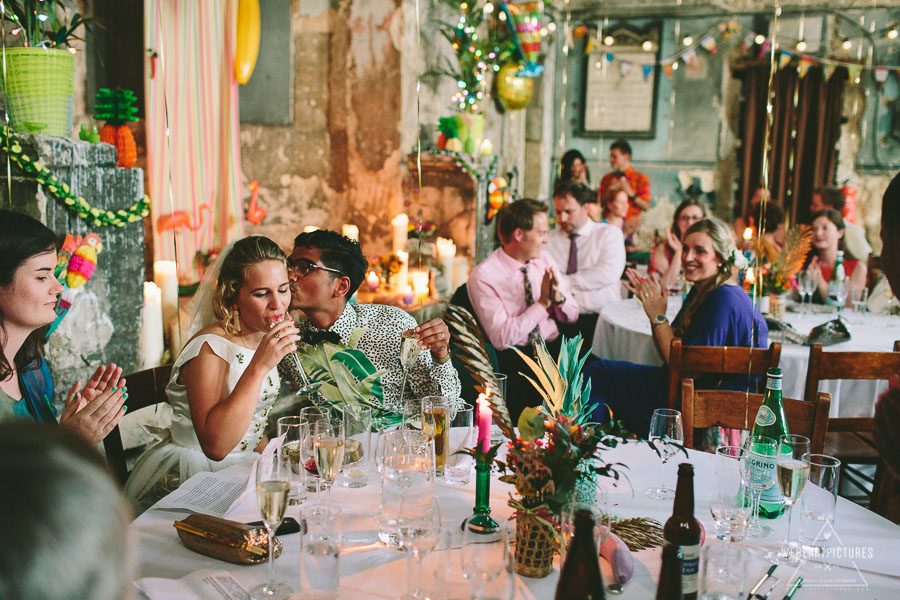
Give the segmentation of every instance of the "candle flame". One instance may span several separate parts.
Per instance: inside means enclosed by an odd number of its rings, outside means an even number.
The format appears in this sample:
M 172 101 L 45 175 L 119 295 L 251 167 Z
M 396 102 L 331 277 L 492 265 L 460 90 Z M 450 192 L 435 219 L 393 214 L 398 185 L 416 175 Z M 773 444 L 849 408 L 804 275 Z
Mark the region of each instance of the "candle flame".
M 744 240 L 748 240 L 752 239 L 753 235 L 753 229 L 750 227 L 746 227 L 743 233 L 743 238 Z

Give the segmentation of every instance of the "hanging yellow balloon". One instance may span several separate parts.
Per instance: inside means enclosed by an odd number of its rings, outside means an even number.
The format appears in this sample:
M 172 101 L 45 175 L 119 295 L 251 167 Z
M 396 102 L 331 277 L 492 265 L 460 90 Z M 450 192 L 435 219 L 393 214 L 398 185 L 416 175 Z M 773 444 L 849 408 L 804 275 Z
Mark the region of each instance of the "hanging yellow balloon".
M 502 106 L 507 110 L 519 110 L 528 106 L 533 93 L 533 78 L 516 76 L 523 67 L 516 63 L 509 63 L 500 68 L 496 76 L 497 96 Z
M 235 64 L 235 75 L 238 83 L 242 85 L 246 84 L 252 75 L 257 60 L 260 36 L 260 15 L 259 0 L 239 0 L 237 19 L 237 26 Z

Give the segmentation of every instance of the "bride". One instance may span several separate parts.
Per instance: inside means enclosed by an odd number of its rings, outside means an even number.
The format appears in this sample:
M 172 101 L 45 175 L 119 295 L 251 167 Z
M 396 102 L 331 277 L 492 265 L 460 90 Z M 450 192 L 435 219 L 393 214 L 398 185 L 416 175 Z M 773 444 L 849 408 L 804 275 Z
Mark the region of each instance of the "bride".
M 266 445 L 265 423 L 269 411 L 276 400 L 280 383 L 276 366 L 286 354 L 297 350 L 298 330 L 286 313 L 291 297 L 285 255 L 275 242 L 263 236 L 251 236 L 235 242 L 225 249 L 203 278 L 192 305 L 193 316 L 189 333 L 190 339 L 174 363 L 166 393 L 173 412 L 171 427 L 138 460 L 125 488 L 126 493 L 140 510 L 146 509 L 197 472 L 220 470 L 251 457 Z

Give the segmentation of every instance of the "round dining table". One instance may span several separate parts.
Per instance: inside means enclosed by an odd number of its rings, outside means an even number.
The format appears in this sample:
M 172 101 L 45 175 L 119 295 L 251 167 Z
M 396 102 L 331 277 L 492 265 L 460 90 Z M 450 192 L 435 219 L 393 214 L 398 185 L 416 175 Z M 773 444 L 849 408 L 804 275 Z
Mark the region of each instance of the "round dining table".
M 832 535 L 821 557 L 813 557 L 797 569 L 781 565 L 773 575 L 779 579 L 768 598 L 780 599 L 797 576 L 805 578 L 796 600 L 842 598 L 858 600 L 900 598 L 900 571 L 896 568 L 900 551 L 900 527 L 858 505 L 838 497 Z M 395 599 L 405 597 L 407 571 L 404 553 L 383 548 L 376 540 L 380 485 L 374 482 L 358 490 L 335 486 L 332 502 L 342 510 L 343 545 L 340 556 L 340 596 L 341 600 L 367 599 Z M 188 550 L 181 543 L 172 524 L 185 514 L 152 508 L 133 521 L 130 531 L 136 550 L 136 584 L 139 589 L 161 589 L 170 582 L 211 571 L 226 571 L 242 589 L 248 590 L 267 579 L 267 565 L 246 566 L 230 564 Z M 644 490 L 659 483 L 659 458 L 647 444 L 635 441 L 603 453 L 605 461 L 623 463 L 622 478 L 616 485 L 601 479 L 614 518 L 649 517 L 663 523 L 672 513 L 672 500 L 655 500 L 645 495 Z M 716 469 L 714 455 L 688 449 L 686 456 L 679 454 L 665 468 L 666 483 L 674 488 L 677 462 L 691 462 L 694 466 L 695 515 L 707 530 L 706 544 L 723 544 L 708 534 L 714 530 L 709 505 Z M 475 497 L 474 483 L 456 488 L 439 482 L 435 485 L 444 528 L 455 533 L 454 545 L 461 544 L 460 523 L 471 514 Z M 661 565 L 660 547 L 633 552 L 634 574 L 624 585 L 621 599 L 653 599 Z M 786 530 L 787 516 L 768 521 L 775 531 L 771 537 L 734 543 L 747 551 L 747 579 L 754 583 L 770 566 L 764 553 L 779 549 Z M 281 536 L 285 549 L 274 565 L 277 579 L 291 585 L 296 599 L 308 597 L 301 588 L 299 534 Z M 553 599 L 559 576 L 558 558 L 549 577 L 535 579 L 514 575 L 514 599 Z M 507 503 L 514 487 L 499 481 L 495 472 L 491 481 L 490 502 L 493 516 L 501 521 L 509 518 L 512 512 Z M 261 518 L 252 494 L 237 505 L 230 519 L 247 522 Z M 430 591 L 432 598 L 466 599 L 464 580 L 457 585 Z M 435 570 L 447 566 L 425 558 L 424 586 L 433 585 Z M 141 596 L 170 600 L 197 600 L 198 595 L 159 593 Z M 313 500 L 308 498 L 304 504 L 288 507 L 287 515 L 300 519 Z M 245 463 L 228 469 L 246 477 L 251 467 Z M 231 589 L 232 596 L 205 596 L 204 600 L 246 597 Z M 601 559 L 604 580 L 610 583 L 611 567 Z M 794 530 L 798 529 L 799 512 L 794 518 Z
M 633 298 L 606 305 L 599 315 L 591 353 L 598 358 L 652 365 L 663 365 L 653 341 L 650 322 L 639 302 Z M 900 340 L 900 316 L 877 315 L 868 313 L 854 314 L 849 309 L 842 312 L 851 334 L 851 340 L 824 347 L 824 351 L 891 351 L 895 340 Z M 830 417 L 869 417 L 873 415 L 875 401 L 880 393 L 887 388 L 887 381 L 863 380 L 822 380 L 818 390 L 832 394 Z M 783 395 L 787 398 L 804 399 L 804 394 L 809 354 L 809 346 L 785 342 L 778 331 L 769 332 L 769 342 L 782 341 L 780 365 L 784 373 Z M 799 306 L 791 304 L 784 320 L 801 335 L 808 335 L 811 329 L 835 318 L 837 313 L 818 305 L 800 310 Z M 674 319 L 683 304 L 679 296 L 670 296 L 667 312 L 670 322 Z

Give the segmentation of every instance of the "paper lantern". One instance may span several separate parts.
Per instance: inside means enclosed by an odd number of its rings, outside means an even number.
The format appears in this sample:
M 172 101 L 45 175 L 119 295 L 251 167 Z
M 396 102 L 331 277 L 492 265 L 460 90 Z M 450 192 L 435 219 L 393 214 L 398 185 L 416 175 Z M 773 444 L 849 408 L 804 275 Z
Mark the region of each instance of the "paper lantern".
M 237 26 L 235 60 L 235 74 L 237 82 L 242 85 L 246 84 L 252 75 L 257 60 L 260 37 L 260 9 L 258 0 L 239 0 L 237 20 Z
M 532 78 L 516 76 L 523 67 L 514 63 L 509 63 L 500 68 L 496 76 L 497 96 L 502 106 L 507 110 L 519 110 L 527 107 L 532 97 L 534 84 Z

